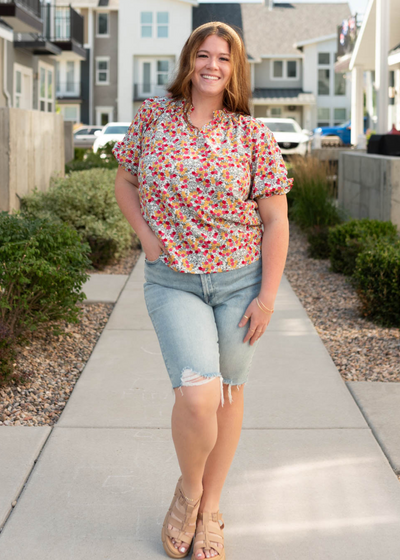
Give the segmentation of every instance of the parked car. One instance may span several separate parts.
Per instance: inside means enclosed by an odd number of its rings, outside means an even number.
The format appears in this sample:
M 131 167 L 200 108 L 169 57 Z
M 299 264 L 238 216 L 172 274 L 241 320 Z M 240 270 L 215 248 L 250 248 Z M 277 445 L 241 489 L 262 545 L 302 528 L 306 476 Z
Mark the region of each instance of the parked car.
M 102 132 L 96 134 L 96 139 L 93 145 L 93 151 L 96 153 L 100 147 L 102 147 L 111 141 L 115 142 L 120 141 L 123 139 L 131 124 L 130 122 L 110 122 L 103 128 Z
M 350 120 L 340 125 L 329 127 L 318 127 L 313 130 L 314 134 L 318 133 L 322 136 L 336 136 L 340 138 L 344 145 L 351 145 L 351 120 Z M 367 130 L 367 121 L 368 117 L 366 115 L 364 118 L 364 135 Z
M 92 148 L 94 142 L 96 138 L 95 133 L 97 131 L 102 131 L 103 127 L 101 126 L 83 126 L 75 131 L 73 135 L 74 139 L 74 147 L 81 148 Z
M 311 137 L 312 133 L 306 129 L 302 129 L 298 123 L 293 118 L 256 118 L 268 127 L 274 135 L 283 155 L 291 155 L 295 154 L 304 155 L 310 151 L 311 145 Z

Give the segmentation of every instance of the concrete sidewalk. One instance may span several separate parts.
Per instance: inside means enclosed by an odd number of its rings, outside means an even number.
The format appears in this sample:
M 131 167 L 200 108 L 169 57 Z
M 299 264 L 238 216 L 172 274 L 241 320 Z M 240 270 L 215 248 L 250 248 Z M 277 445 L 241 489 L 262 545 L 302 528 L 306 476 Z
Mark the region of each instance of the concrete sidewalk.
M 246 406 L 242 436 L 224 491 L 220 507 L 224 517 L 227 560 L 398 560 L 400 553 L 400 485 L 384 454 L 299 301 L 284 276 L 280 287 L 272 321 L 258 347 L 245 393 Z M 28 465 L 33 451 L 38 459 L 0 536 L 0 558 L 7 560 L 126 560 L 166 558 L 160 539 L 161 526 L 180 473 L 170 433 L 170 416 L 174 398 L 158 344 L 143 300 L 143 276 L 144 258 L 143 253 L 119 298 L 109 321 L 60 419 L 48 438 L 44 428 L 30 447 Z M 27 475 L 21 468 L 11 482 L 20 489 Z

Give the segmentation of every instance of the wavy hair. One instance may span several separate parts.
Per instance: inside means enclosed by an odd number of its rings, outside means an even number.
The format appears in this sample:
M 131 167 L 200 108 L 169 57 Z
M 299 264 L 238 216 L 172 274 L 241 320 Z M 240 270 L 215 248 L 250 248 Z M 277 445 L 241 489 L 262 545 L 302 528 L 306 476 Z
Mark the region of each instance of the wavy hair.
M 231 77 L 225 89 L 223 97 L 223 106 L 230 111 L 250 115 L 249 104 L 251 93 L 249 65 L 242 37 L 230 26 L 221 22 L 210 22 L 200 26 L 193 31 L 187 40 L 181 52 L 177 74 L 167 89 L 173 99 L 177 100 L 182 99 L 186 100 L 185 108 L 187 112 L 192 101 L 191 95 L 192 85 L 191 78 L 194 72 L 197 53 L 200 47 L 207 37 L 215 35 L 225 40 L 230 48 L 232 71 Z

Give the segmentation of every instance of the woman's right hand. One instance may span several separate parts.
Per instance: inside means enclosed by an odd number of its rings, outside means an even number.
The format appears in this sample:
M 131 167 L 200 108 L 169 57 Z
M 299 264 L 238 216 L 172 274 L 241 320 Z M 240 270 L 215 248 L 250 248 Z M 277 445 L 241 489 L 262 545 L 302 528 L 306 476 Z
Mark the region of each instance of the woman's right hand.
M 142 238 L 141 241 L 142 248 L 145 254 L 146 259 L 150 261 L 154 261 L 158 259 L 162 252 L 165 252 L 165 248 L 163 244 L 157 237 L 151 229 L 146 235 L 145 238 Z

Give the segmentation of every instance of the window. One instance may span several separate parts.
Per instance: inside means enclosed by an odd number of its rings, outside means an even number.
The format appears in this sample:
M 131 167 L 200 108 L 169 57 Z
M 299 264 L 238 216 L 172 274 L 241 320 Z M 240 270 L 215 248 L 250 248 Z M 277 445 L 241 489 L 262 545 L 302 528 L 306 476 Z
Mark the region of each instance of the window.
M 276 78 L 282 78 L 283 76 L 283 61 L 275 60 L 273 62 L 273 77 Z
M 67 61 L 66 66 L 66 92 L 69 93 L 73 93 L 75 88 L 75 62 L 73 61 Z
M 13 105 L 15 108 L 32 109 L 33 101 L 33 73 L 32 68 L 26 67 L 17 63 L 14 63 L 13 68 Z
M 98 12 L 97 15 L 97 37 L 108 37 L 109 35 L 109 13 L 105 12 Z
M 280 117 L 282 113 L 282 108 L 280 107 L 271 107 L 270 110 L 270 115 L 272 116 L 276 116 Z
M 109 67 L 110 61 L 109 57 L 96 57 L 96 85 L 109 85 Z
M 335 73 L 335 85 L 334 83 L 335 91 L 335 95 L 345 95 L 346 93 L 346 80 L 345 73 Z
M 62 105 L 61 108 L 61 112 L 65 121 L 71 121 L 76 123 L 80 121 L 80 113 L 79 106 L 77 105 Z
M 53 112 L 54 103 L 53 98 L 54 68 L 44 64 L 40 62 L 39 67 L 39 110 L 45 112 Z
M 330 126 L 330 108 L 326 108 L 320 107 L 318 109 L 317 120 L 318 118 L 317 126 L 320 127 L 326 126 Z
M 319 69 L 318 72 L 318 95 L 329 95 L 330 93 L 329 83 L 330 77 L 330 70 L 328 69 Z
M 109 107 L 99 106 L 101 107 L 96 107 L 96 124 L 99 126 L 104 126 L 113 121 L 114 115 L 114 109 L 113 107 Z M 91 131 L 92 134 L 94 134 L 94 131 Z
M 15 73 L 15 105 L 16 109 L 21 107 L 22 87 L 22 75 L 21 71 L 17 70 Z
M 323 65 L 329 65 L 330 63 L 330 53 L 318 53 L 318 64 Z
M 71 30 L 69 12 L 66 11 L 70 8 L 61 7 L 55 8 L 55 27 L 56 39 L 61 40 L 69 40 L 71 36 Z
M 297 78 L 297 62 L 293 60 L 288 60 L 287 63 L 287 77 L 290 78 Z
M 160 38 L 168 38 L 169 13 L 167 12 L 157 12 L 157 37 Z
M 272 67 L 272 79 L 298 79 L 297 72 L 297 60 L 273 60 Z
M 143 93 L 150 93 L 151 91 L 151 63 L 149 62 L 144 62 L 143 65 Z
M 153 18 L 153 13 L 151 12 L 141 12 L 141 37 L 144 38 L 151 38 L 152 36 Z
M 334 125 L 336 126 L 342 124 L 347 121 L 346 116 L 346 108 L 335 108 L 334 111 Z
M 157 61 L 157 85 L 164 85 L 168 83 L 169 62 L 168 60 L 160 61 L 161 60 Z

